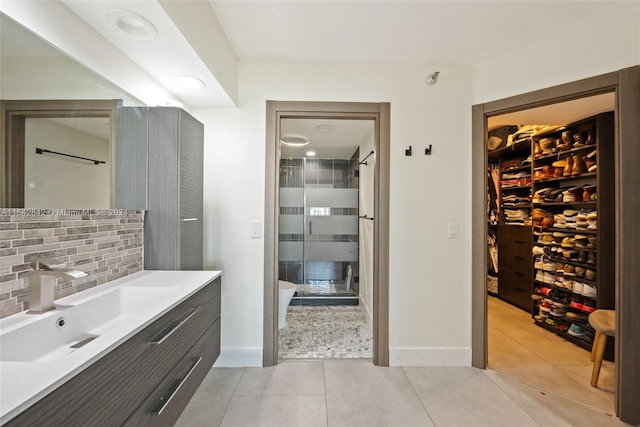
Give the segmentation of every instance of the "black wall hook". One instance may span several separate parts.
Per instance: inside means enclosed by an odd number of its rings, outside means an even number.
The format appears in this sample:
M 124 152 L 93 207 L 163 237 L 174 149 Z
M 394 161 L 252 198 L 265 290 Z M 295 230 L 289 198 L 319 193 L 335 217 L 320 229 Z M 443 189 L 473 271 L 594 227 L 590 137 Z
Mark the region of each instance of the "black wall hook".
M 410 147 L 406 150 L 405 151 L 405 155 L 408 156 L 412 156 L 412 146 L 408 146 Z
M 428 148 L 425 148 L 425 155 L 431 155 L 432 153 L 432 145 L 430 144 Z

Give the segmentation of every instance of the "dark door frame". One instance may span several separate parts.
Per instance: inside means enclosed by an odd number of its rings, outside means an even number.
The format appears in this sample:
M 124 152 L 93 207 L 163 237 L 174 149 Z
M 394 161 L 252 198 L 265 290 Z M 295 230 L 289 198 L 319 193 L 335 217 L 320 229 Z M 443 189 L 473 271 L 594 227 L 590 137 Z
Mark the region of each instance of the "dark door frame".
M 0 122 L 2 123 L 0 135 L 0 177 L 3 177 L 4 185 L 0 185 L 0 207 L 24 208 L 24 175 L 25 119 L 30 118 L 77 118 L 86 117 L 90 118 L 101 117 L 108 118 L 111 124 L 110 141 L 110 158 L 114 160 L 115 140 L 115 118 L 118 107 L 122 105 L 122 100 L 0 100 Z M 115 174 L 115 164 L 112 160 L 109 164 L 110 172 L 110 206 L 114 206 L 115 192 L 114 178 Z
M 265 208 L 264 219 L 264 289 L 263 366 L 272 366 L 278 364 L 278 335 L 277 331 L 278 295 L 278 260 L 279 152 L 280 121 L 284 118 L 312 118 L 373 120 L 376 160 L 374 164 L 374 219 L 373 324 L 373 364 L 381 366 L 389 366 L 389 195 L 390 141 L 390 103 L 314 102 L 276 101 L 267 101 L 266 108 Z
M 615 276 L 617 333 L 615 345 L 616 391 L 616 414 L 621 420 L 634 425 L 640 425 L 640 406 L 636 403 L 640 392 L 640 362 L 640 292 L 638 252 L 640 245 L 640 222 L 638 218 L 640 205 L 640 66 L 634 66 L 610 73 L 478 105 L 472 107 L 472 311 L 472 366 L 483 369 L 487 367 L 486 239 L 487 231 L 486 211 L 487 165 L 485 138 L 487 131 L 487 117 L 613 91 L 616 97 L 614 154 L 615 158 L 615 202 L 616 272 Z

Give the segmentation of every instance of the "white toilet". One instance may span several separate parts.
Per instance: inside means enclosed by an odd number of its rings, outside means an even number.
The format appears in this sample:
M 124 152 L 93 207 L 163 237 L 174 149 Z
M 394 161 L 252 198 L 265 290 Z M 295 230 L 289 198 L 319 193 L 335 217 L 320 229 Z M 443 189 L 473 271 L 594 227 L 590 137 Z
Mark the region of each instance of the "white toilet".
M 296 291 L 296 285 L 290 282 L 281 280 L 279 282 L 279 298 L 278 305 L 279 309 L 278 318 L 278 330 L 283 329 L 286 325 L 286 317 L 287 309 Z

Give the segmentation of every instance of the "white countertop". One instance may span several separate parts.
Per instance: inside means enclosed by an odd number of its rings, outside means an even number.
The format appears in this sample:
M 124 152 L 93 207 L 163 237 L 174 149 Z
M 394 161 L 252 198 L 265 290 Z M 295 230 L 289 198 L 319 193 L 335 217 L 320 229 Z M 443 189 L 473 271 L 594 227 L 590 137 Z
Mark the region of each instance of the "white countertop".
M 127 318 L 127 322 L 120 322 L 107 330 L 91 343 L 61 358 L 51 361 L 0 361 L 0 425 L 5 423 L 70 379 L 185 300 L 216 278 L 221 275 L 221 271 L 142 271 L 55 301 L 56 306 L 72 305 L 120 287 L 170 287 L 175 289 L 164 298 L 148 306 L 144 306 Z M 10 331 L 47 316 L 55 319 L 61 314 L 57 309 L 43 314 L 33 314 L 19 313 L 0 320 L 0 333 Z

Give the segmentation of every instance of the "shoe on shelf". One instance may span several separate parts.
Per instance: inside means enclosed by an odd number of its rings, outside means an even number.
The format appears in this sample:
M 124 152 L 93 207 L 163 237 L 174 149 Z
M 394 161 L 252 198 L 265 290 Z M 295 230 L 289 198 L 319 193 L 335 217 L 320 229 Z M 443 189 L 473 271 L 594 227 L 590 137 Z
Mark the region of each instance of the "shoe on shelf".
M 580 337 L 584 336 L 584 329 L 580 326 L 574 323 L 569 327 L 568 331 L 568 335 L 569 334 L 575 337 Z
M 568 177 L 572 176 L 573 158 L 571 157 L 567 157 L 566 160 L 566 164 L 563 171 L 563 177 Z
M 595 237 L 588 237 L 589 243 L 587 246 L 589 249 L 596 249 L 597 247 L 597 237 L 593 236 Z
M 597 297 L 597 288 L 594 286 L 589 285 L 585 283 L 583 285 L 582 295 L 586 297 L 595 298 Z
M 585 263 L 587 262 L 588 256 L 587 252 L 585 251 L 580 251 L 578 258 L 578 262 Z
M 597 275 L 595 271 L 591 269 L 587 269 L 585 273 L 585 279 L 589 280 L 594 281 L 597 279 Z
M 557 263 L 552 261 L 548 259 L 544 259 L 542 265 L 543 270 L 545 271 L 552 272 L 556 272 L 557 267 Z
M 563 270 L 564 276 L 575 276 L 575 268 L 573 265 L 565 263 Z
M 536 257 L 534 260 L 534 268 L 538 269 L 542 269 L 543 267 L 543 261 L 541 255 L 540 257 Z
M 580 155 L 574 155 L 573 158 L 571 174 L 571 176 L 577 176 L 587 172 L 587 168 L 585 163 Z
M 551 304 L 545 300 L 540 304 L 540 308 L 539 306 L 541 312 L 549 313 L 551 309 Z
M 582 278 L 585 277 L 586 271 L 587 270 L 583 267 L 579 266 L 575 266 L 575 276 L 578 277 Z
M 596 253 L 594 252 L 590 252 L 588 256 L 587 263 L 588 264 L 595 265 L 597 261 L 596 258 Z
M 588 236 L 580 234 L 577 234 L 574 236 L 575 240 L 575 247 L 583 249 L 588 247 Z
M 596 302 L 593 300 L 589 298 L 585 298 L 585 299 L 581 308 L 581 310 L 587 313 L 591 313 L 595 311 L 596 311 Z
M 561 245 L 564 248 L 573 248 L 575 245 L 575 239 L 572 237 L 567 237 L 563 238 Z
M 586 156 L 585 156 L 581 159 L 583 160 L 588 171 L 589 172 L 596 172 L 597 168 L 597 163 L 595 159 L 590 158 Z
M 573 284 L 573 292 L 576 294 L 581 295 L 583 291 L 583 283 L 576 281 L 574 281 Z M 574 308 L 578 308 L 576 307 L 574 307 Z M 573 308 L 573 304 L 572 306 Z

